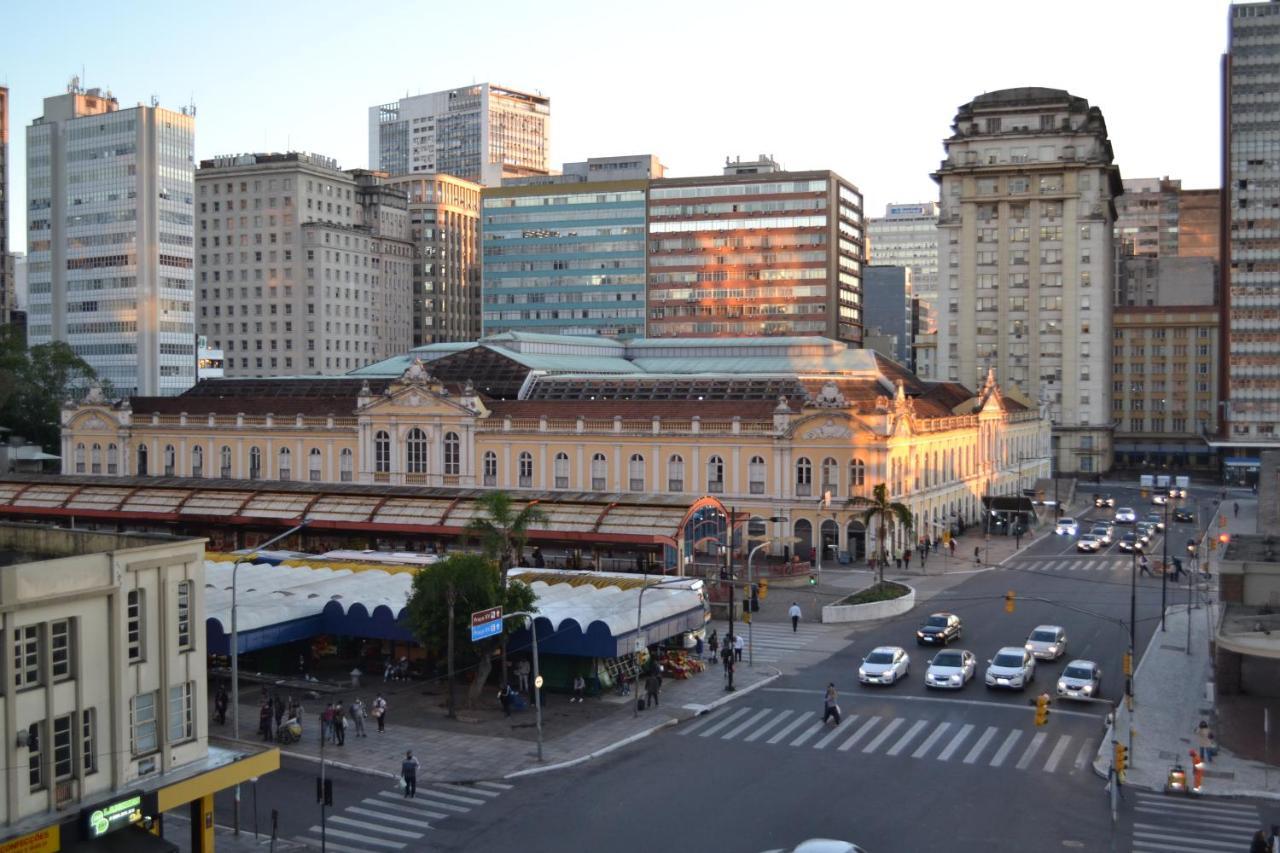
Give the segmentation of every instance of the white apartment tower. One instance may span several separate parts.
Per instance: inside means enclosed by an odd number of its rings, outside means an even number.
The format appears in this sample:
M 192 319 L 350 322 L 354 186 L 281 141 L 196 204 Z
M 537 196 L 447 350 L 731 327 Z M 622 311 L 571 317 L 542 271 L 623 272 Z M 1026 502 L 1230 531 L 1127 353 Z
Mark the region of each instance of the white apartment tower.
M 413 342 L 413 245 L 410 240 L 407 198 L 403 192 L 384 185 L 380 174 L 362 170 L 342 171 L 332 158 L 291 151 L 283 154 L 245 154 L 202 161 L 196 176 L 198 328 L 213 349 L 223 351 L 226 378 L 301 375 L 336 375 L 409 350 Z
M 443 173 L 489 186 L 501 186 L 502 179 L 549 174 L 549 152 L 550 98 L 485 82 L 466 87 L 405 98 L 369 108 L 369 167 L 393 175 Z
M 1064 473 L 1104 471 L 1110 466 L 1112 433 L 1110 387 L 1114 200 L 1123 190 L 1101 110 L 1061 89 L 1017 88 L 987 93 L 960 107 L 945 143 L 946 157 L 934 177 L 940 186 L 939 298 L 937 360 L 938 377 L 977 385 L 990 369 L 1047 407 L 1053 424 L 1054 470 Z
M 28 125 L 26 139 L 28 215 L 28 339 L 30 346 L 64 340 L 122 395 L 175 395 L 192 386 L 195 373 L 195 344 L 193 312 L 193 193 L 194 109 L 175 112 L 153 105 L 122 109 L 114 97 L 97 89 L 83 90 L 74 79 L 65 94 L 44 99 L 43 115 Z
M 935 306 L 938 296 L 938 205 L 934 201 L 910 204 L 891 203 L 887 205 L 885 216 L 868 218 L 869 255 L 868 264 L 904 267 L 911 269 L 913 294 Z

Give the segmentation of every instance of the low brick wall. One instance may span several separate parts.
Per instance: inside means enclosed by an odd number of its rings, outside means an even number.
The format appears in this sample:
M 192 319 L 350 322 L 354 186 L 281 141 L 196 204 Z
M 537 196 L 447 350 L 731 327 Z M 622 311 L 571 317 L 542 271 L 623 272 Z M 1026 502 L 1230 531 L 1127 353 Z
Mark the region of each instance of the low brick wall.
M 900 584 L 907 587 L 908 591 L 906 595 L 893 600 L 853 605 L 836 604 L 824 606 L 822 610 L 822 623 L 839 623 L 877 620 L 903 614 L 911 610 L 915 606 L 916 591 L 906 584 Z

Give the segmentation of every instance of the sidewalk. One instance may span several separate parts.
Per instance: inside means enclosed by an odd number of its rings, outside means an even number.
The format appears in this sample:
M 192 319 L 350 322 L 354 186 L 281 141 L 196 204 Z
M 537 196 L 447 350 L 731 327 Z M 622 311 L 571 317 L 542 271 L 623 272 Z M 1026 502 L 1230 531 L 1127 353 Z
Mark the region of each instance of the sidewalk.
M 1215 577 L 1206 590 L 1199 591 L 1189 612 L 1186 603 L 1186 585 L 1171 586 L 1164 633 L 1157 629 L 1139 661 L 1134 678 L 1135 710 L 1132 723 L 1135 733 L 1125 785 L 1162 792 L 1171 765 L 1178 762 L 1190 773 L 1190 752 L 1196 745 L 1194 730 L 1202 719 L 1218 730 L 1211 690 L 1213 677 L 1210 646 L 1219 615 Z M 1222 748 L 1215 759 L 1205 766 L 1202 793 L 1212 796 L 1254 796 L 1280 800 L 1280 768 L 1240 757 Z M 1227 526 L 1220 529 L 1217 517 L 1209 519 L 1207 538 L 1215 537 L 1222 530 L 1232 533 L 1256 532 L 1256 499 L 1230 489 L 1225 502 Z M 1114 730 L 1109 730 L 1094 761 L 1094 770 L 1105 777 L 1112 762 L 1112 737 L 1127 745 L 1129 724 L 1122 702 Z M 1237 517 L 1231 509 L 1236 501 L 1241 506 Z
M 537 760 L 535 716 L 532 708 L 505 718 L 488 707 L 474 711 L 463 709 L 460 689 L 459 722 L 444 719 L 435 697 L 421 702 L 422 684 L 412 684 L 390 696 L 386 732 L 379 735 L 372 717 L 366 723 L 367 737 L 356 738 L 348 726 L 345 746 L 324 745 L 324 760 L 344 769 L 395 778 L 405 751 L 412 749 L 421 762 L 419 781 L 462 783 L 527 775 L 577 764 L 622 747 L 669 725 L 696 716 L 772 681 L 781 674 L 775 668 L 739 666 L 735 673 L 736 692 L 726 692 L 719 665 L 685 680 L 664 679 L 659 707 L 636 713 L 636 695 L 618 696 L 611 692 L 579 704 L 570 703 L 568 695 L 545 695 L 543 761 Z M 308 701 L 302 742 L 281 748 L 281 755 L 319 761 L 321 750 L 317 716 L 320 704 Z M 211 738 L 229 740 L 230 724 L 210 727 Z M 241 740 L 254 741 L 253 728 L 241 718 Z M 496 706 L 492 690 L 482 692 L 480 703 Z M 490 733 L 467 733 L 468 728 Z M 360 690 L 361 696 L 378 691 Z

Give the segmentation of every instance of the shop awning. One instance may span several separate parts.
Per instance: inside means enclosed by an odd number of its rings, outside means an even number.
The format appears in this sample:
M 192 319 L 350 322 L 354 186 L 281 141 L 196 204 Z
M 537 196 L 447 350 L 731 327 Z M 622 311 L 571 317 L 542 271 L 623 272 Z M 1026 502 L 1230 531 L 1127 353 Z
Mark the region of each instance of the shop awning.
M 130 827 L 107 835 L 92 841 L 84 841 L 62 848 L 63 853 L 178 853 L 180 848 L 171 842 L 157 836 L 139 827 Z

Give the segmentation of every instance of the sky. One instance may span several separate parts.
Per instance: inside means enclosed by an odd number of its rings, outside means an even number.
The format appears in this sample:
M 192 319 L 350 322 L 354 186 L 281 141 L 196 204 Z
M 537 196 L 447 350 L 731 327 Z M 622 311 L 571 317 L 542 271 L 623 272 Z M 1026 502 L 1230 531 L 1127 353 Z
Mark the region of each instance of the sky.
M 986 91 L 1023 86 L 1063 88 L 1102 109 L 1122 177 L 1180 177 L 1185 188 L 1215 187 L 1219 184 L 1220 60 L 1227 43 L 1227 0 L 981 0 L 977 2 L 855 0 L 773 3 L 652 0 L 629 4 L 571 0 L 461 2 L 381 0 L 368 6 L 330 0 L 198 3 L 48 0 L 7 4 L 0 29 L 0 84 L 10 87 L 10 251 L 25 251 L 25 127 L 41 113 L 42 98 L 62 93 L 73 74 L 87 87 L 110 88 L 125 109 L 155 97 L 169 109 L 196 104 L 196 160 L 231 153 L 296 150 L 334 156 L 343 168 L 368 167 L 368 107 L 397 98 L 487 81 L 543 93 L 552 99 L 551 164 L 591 157 L 655 152 L 674 176 L 718 174 L 726 156 L 769 154 L 789 169 L 833 169 L 863 190 L 867 215 L 879 215 L 889 202 L 937 200 L 930 172 L 938 167 L 957 107 Z

